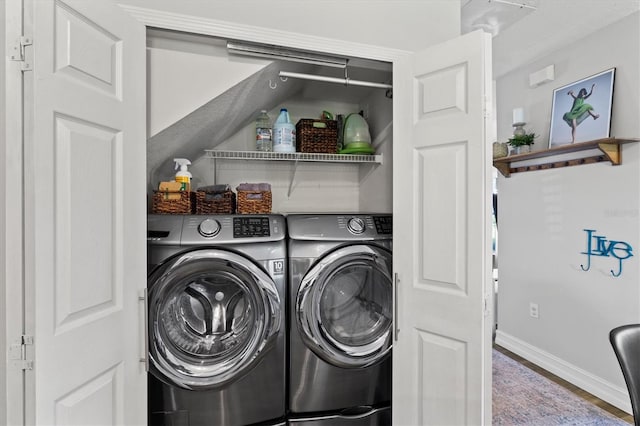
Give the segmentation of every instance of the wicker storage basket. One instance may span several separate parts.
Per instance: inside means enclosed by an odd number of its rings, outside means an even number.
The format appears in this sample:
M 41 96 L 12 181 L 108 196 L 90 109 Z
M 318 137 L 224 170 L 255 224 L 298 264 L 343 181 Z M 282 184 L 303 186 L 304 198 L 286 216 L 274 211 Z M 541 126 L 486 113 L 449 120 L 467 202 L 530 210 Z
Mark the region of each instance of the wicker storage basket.
M 230 190 L 222 191 L 214 191 L 198 190 L 196 193 L 196 214 L 234 214 L 236 210 L 236 196 L 234 192 Z
M 300 119 L 296 125 L 296 146 L 298 152 L 309 153 L 330 153 L 335 154 L 337 151 L 338 134 L 337 129 L 337 121 L 333 120 Z
M 271 213 L 272 203 L 272 195 L 270 185 L 266 184 L 241 184 L 236 188 L 237 192 L 237 213 L 242 214 L 267 214 Z
M 195 195 L 193 192 L 181 191 L 177 192 L 153 191 L 151 212 L 155 214 L 193 214 L 195 210 Z

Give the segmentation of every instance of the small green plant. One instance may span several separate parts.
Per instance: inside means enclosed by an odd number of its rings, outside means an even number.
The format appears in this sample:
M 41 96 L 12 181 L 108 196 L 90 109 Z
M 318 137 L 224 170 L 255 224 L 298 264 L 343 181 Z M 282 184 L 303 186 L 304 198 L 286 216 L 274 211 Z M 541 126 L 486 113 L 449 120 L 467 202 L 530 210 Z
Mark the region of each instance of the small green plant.
M 529 133 L 522 135 L 514 135 L 509 139 L 507 143 L 512 146 L 515 147 L 526 145 L 531 145 L 534 143 L 534 139 L 539 136 L 532 132 L 533 133 Z

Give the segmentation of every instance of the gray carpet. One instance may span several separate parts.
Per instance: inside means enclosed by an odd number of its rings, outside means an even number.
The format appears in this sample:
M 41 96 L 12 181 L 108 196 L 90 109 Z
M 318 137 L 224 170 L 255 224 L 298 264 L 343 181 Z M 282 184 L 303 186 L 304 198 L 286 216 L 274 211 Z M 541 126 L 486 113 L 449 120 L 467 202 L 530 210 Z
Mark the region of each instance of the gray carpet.
M 588 402 L 566 389 L 494 349 L 493 354 L 493 425 L 529 425 L 533 426 L 560 425 L 628 425 L 626 422 Z

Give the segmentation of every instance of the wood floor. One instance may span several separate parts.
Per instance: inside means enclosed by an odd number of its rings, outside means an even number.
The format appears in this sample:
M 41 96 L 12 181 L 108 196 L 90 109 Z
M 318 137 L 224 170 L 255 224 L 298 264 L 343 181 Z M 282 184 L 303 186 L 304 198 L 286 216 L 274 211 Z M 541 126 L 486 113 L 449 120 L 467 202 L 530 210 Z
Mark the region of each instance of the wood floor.
M 540 367 L 498 345 L 494 345 L 494 348 L 498 351 L 515 360 L 534 371 L 569 390 L 578 396 L 621 419 L 633 425 L 633 416 L 629 414 L 585 391 Z

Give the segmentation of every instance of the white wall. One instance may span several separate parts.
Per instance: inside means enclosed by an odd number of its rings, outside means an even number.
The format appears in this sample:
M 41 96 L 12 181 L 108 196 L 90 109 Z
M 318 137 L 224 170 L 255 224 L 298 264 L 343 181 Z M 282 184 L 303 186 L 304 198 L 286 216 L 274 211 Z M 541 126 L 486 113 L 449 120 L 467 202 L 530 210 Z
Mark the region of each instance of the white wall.
M 392 150 L 391 138 L 392 100 L 386 97 L 384 90 L 376 89 L 362 104 L 328 100 L 307 99 L 304 90 L 284 103 L 277 105 L 267 112 L 274 121 L 282 107 L 288 108 L 293 124 L 301 118 L 318 118 L 323 110 L 331 111 L 334 115 L 354 113 L 366 107 L 372 117 L 371 131 L 374 138 L 382 133 L 380 140 L 376 140 L 377 147 L 385 157 L 384 166 L 322 163 L 303 163 L 251 161 L 211 160 L 204 157 L 204 150 L 215 147 L 203 145 L 199 158 L 192 158 L 193 187 L 223 183 L 235 190 L 238 184 L 246 182 L 267 182 L 272 185 L 273 211 L 280 213 L 303 212 L 356 212 L 361 211 L 392 212 L 391 178 Z M 148 73 L 148 129 L 151 136 L 177 121 L 270 63 L 266 60 L 228 58 L 225 48 L 209 46 L 202 40 L 177 40 L 153 36 L 148 43 L 147 53 Z M 247 151 L 255 149 L 255 129 L 252 121 L 215 148 L 229 150 Z M 243 99 L 250 110 L 260 110 L 262 99 Z M 156 177 L 158 182 L 149 182 L 155 189 L 160 181 L 174 179 L 172 173 Z M 367 190 L 361 190 L 361 186 L 368 183 Z M 176 156 L 183 156 L 178 147 Z M 285 84 L 275 80 L 273 84 Z M 172 157 L 165 160 L 171 164 Z
M 148 69 L 147 90 L 147 133 L 150 138 L 243 80 L 266 66 L 269 62 L 247 58 L 242 58 L 235 61 L 229 61 L 225 46 L 219 46 L 215 44 L 208 45 L 201 41 L 195 42 L 186 37 L 182 39 L 171 39 L 161 36 L 155 31 L 156 36 L 149 37 L 147 45 L 147 65 Z
M 194 176 L 194 187 L 218 183 L 228 183 L 233 188 L 243 182 L 270 182 L 273 190 L 273 211 L 282 213 L 301 212 L 369 211 L 391 212 L 392 208 L 392 136 L 392 99 L 385 97 L 385 90 L 377 90 L 360 105 L 325 101 L 321 102 L 305 99 L 303 94 L 269 110 L 272 119 L 276 117 L 281 106 L 289 108 L 294 124 L 300 118 L 315 118 L 324 110 L 346 114 L 366 107 L 371 116 L 371 132 L 378 152 L 383 154 L 385 165 L 299 164 L 295 169 L 295 178 L 290 192 L 294 163 L 280 162 L 211 161 L 205 158 L 190 158 L 194 163 L 190 170 Z M 224 48 L 189 42 L 188 37 L 182 40 L 164 38 L 160 35 L 148 42 L 148 133 L 152 136 L 265 66 L 266 61 L 228 59 Z M 254 141 L 253 122 L 249 124 L 215 149 L 252 150 Z M 358 22 L 356 27 L 367 33 L 372 30 L 364 23 L 377 19 L 387 6 L 375 3 L 365 10 L 368 18 Z M 225 14 L 218 10 L 214 19 L 227 19 L 245 23 L 253 23 L 243 15 Z M 442 11 L 433 8 L 441 2 L 435 2 L 427 8 L 419 6 L 421 12 L 430 12 L 429 16 L 442 15 Z M 443 35 L 451 33 L 451 26 L 439 33 L 432 28 L 436 34 L 431 40 L 439 40 Z M 361 38 L 364 32 L 357 31 L 351 36 L 355 41 L 372 42 Z M 333 19 L 320 13 L 314 20 Z M 448 16 L 451 2 L 447 2 L 445 7 L 444 16 Z M 156 180 L 172 179 L 172 175 L 160 176 Z M 396 21 L 388 21 L 387 28 L 396 25 Z M 335 37 L 334 33 L 326 33 L 326 27 L 324 37 Z M 397 12 L 402 17 L 408 10 L 404 9 Z M 459 21 L 459 9 L 456 9 L 455 21 Z M 205 7 L 198 16 L 207 16 Z M 174 11 L 187 14 L 187 8 Z M 149 182 L 153 188 L 158 182 Z M 204 145 L 202 149 L 214 147 Z M 421 37 L 421 43 L 428 43 Z M 261 105 L 253 105 L 257 110 Z
M 547 55 L 535 62 L 503 76 L 497 80 L 498 132 L 498 140 L 505 141 L 512 135 L 512 109 L 523 106 L 527 123 L 526 129 L 540 134 L 532 148 L 536 150 L 547 149 L 549 133 L 553 90 L 581 79 L 611 68 L 616 68 L 611 135 L 618 137 L 638 137 L 637 125 L 638 117 L 638 99 L 640 99 L 640 80 L 637 73 L 640 61 L 638 45 L 640 22 L 640 13 L 635 13 L 612 25 L 583 39 L 579 42 Z M 529 87 L 529 75 L 544 68 L 549 65 L 555 65 L 555 80 L 534 88 Z M 543 28 L 540 35 L 544 36 Z
M 373 145 L 377 153 L 383 156 L 383 167 L 377 166 L 364 166 L 360 167 L 359 205 L 360 211 L 392 213 L 393 207 L 392 187 L 393 177 L 393 140 L 392 135 L 393 131 L 392 114 L 392 100 L 388 98 L 384 90 L 373 91 L 369 98 L 364 101 L 368 106 L 369 115 L 368 119 Z
M 392 212 L 392 125 L 392 99 L 385 96 L 385 90 L 374 89 L 369 97 L 360 103 L 348 103 L 341 101 L 308 99 L 304 91 L 269 110 L 270 117 L 274 121 L 281 108 L 287 108 L 293 124 L 302 118 L 318 118 L 323 110 L 345 115 L 364 109 L 369 113 L 370 131 L 378 153 L 383 155 L 384 165 L 371 165 L 320 163 L 307 163 L 218 160 L 213 161 L 204 157 L 204 149 L 246 151 L 255 150 L 255 130 L 253 121 L 241 128 L 227 140 L 216 146 L 202 146 L 201 156 L 192 160 L 193 187 L 225 183 L 235 190 L 238 184 L 246 182 L 267 182 L 272 185 L 273 211 L 278 213 L 307 212 Z M 230 61 L 226 58 L 193 52 L 193 46 L 184 45 L 182 49 L 170 48 L 155 40 L 148 49 L 148 114 L 150 129 L 161 130 L 228 89 L 264 66 L 269 61 Z M 261 100 L 244 99 L 251 109 L 259 109 Z M 172 180 L 173 174 L 158 176 L 158 182 L 150 182 L 150 186 L 156 188 L 160 180 Z M 179 82 L 180 91 L 171 86 L 173 81 Z
M 411 51 L 416 51 L 460 35 L 460 2 L 456 0 L 349 1 L 329 0 L 316 3 L 286 0 L 275 0 L 267 2 L 261 0 L 211 1 L 194 0 L 179 2 L 163 0 L 124 0 L 119 3 L 242 25 L 252 25 L 289 32 Z M 292 164 L 227 162 L 223 164 L 218 161 L 218 177 L 214 175 L 209 160 L 203 159 L 196 161 L 192 170 L 195 178 L 204 183 L 230 183 L 233 187 L 237 182 L 266 181 L 274 184 L 274 211 L 282 212 L 321 211 L 357 211 L 361 210 L 390 212 L 392 208 L 391 177 L 392 152 L 391 135 L 391 99 L 386 99 L 388 106 L 371 110 L 375 116 L 372 131 L 374 138 L 378 135 L 377 148 L 384 156 L 385 166 L 298 165 L 292 193 L 288 195 Z M 163 45 L 150 46 L 148 60 L 155 73 L 149 84 L 150 107 L 148 128 L 150 137 L 216 95 L 217 90 L 242 79 L 244 75 L 255 71 L 241 63 L 238 69 L 226 68 L 223 74 L 219 73 L 219 56 L 186 51 L 180 53 L 165 41 Z M 327 109 L 327 105 L 319 105 L 307 115 L 297 115 L 296 119 L 316 117 L 319 110 Z M 235 136 L 251 139 L 252 126 L 248 126 Z M 234 149 L 247 149 L 244 141 L 234 143 L 228 141 L 228 145 Z M 213 83 L 203 90 L 203 84 L 208 78 Z M 275 108 L 270 114 L 278 114 Z
M 602 398 L 626 410 L 630 407 L 622 375 L 608 340 L 609 331 L 620 324 L 640 322 L 640 220 L 640 146 L 636 143 L 623 146 L 623 164 L 615 167 L 605 163 L 512 174 L 510 178 L 498 177 L 499 211 L 499 306 L 498 342 Z M 616 66 L 615 90 L 611 134 L 620 137 L 640 137 L 640 80 L 640 12 L 629 17 L 574 44 L 504 76 L 497 81 L 498 131 L 501 140 L 506 140 L 510 132 L 512 107 L 523 106 L 529 115 L 530 128 L 543 135 L 536 141 L 535 149 L 547 148 L 552 89 Z M 579 265 L 587 265 L 586 250 L 587 239 L 585 229 L 593 229 L 606 238 L 628 242 L 634 248 L 634 257 L 623 261 L 623 274 L 616 279 L 608 271 L 619 267 L 616 258 L 593 256 L 591 270 L 584 272 Z M 555 65 L 556 81 L 533 89 L 528 88 L 528 74 L 551 64 Z M 539 305 L 539 320 L 529 317 L 529 305 L 532 301 Z M 611 48 L 621 42 L 625 47 Z
M 151 37 L 147 48 L 148 68 L 148 115 L 149 137 L 169 126 L 266 66 L 271 61 L 249 58 L 229 60 L 225 47 L 209 47 L 200 40 L 171 40 L 160 37 Z M 189 158 L 194 164 L 189 168 L 193 176 L 192 184 L 194 188 L 216 184 L 229 184 L 234 191 L 238 184 L 248 182 L 267 182 L 272 185 L 273 211 L 280 213 L 315 211 L 358 211 L 358 169 L 354 166 L 327 164 L 299 164 L 294 172 L 294 163 L 282 162 L 211 160 L 204 157 L 204 149 L 211 149 L 215 147 L 203 145 L 198 158 Z M 353 104 L 305 101 L 301 96 L 267 111 L 274 121 L 282 107 L 288 108 L 293 124 L 299 119 L 319 117 L 321 111 L 328 110 L 335 114 L 357 112 L 359 105 Z M 253 121 L 249 123 L 215 148 L 226 150 L 249 151 L 255 149 L 255 130 Z M 250 110 L 260 109 L 262 100 L 248 98 L 244 101 Z M 173 180 L 173 174 L 158 176 L 159 180 Z M 158 182 L 150 182 L 151 187 L 157 187 Z M 177 148 L 177 156 L 183 156 Z M 274 84 L 284 84 L 278 80 Z
M 183 1 L 167 0 L 121 0 L 116 3 L 160 10 L 175 13 L 290 32 L 412 51 L 420 50 L 429 46 L 452 38 L 460 34 L 460 0 L 454 0 L 324 0 L 320 1 L 280 0 L 187 0 Z

